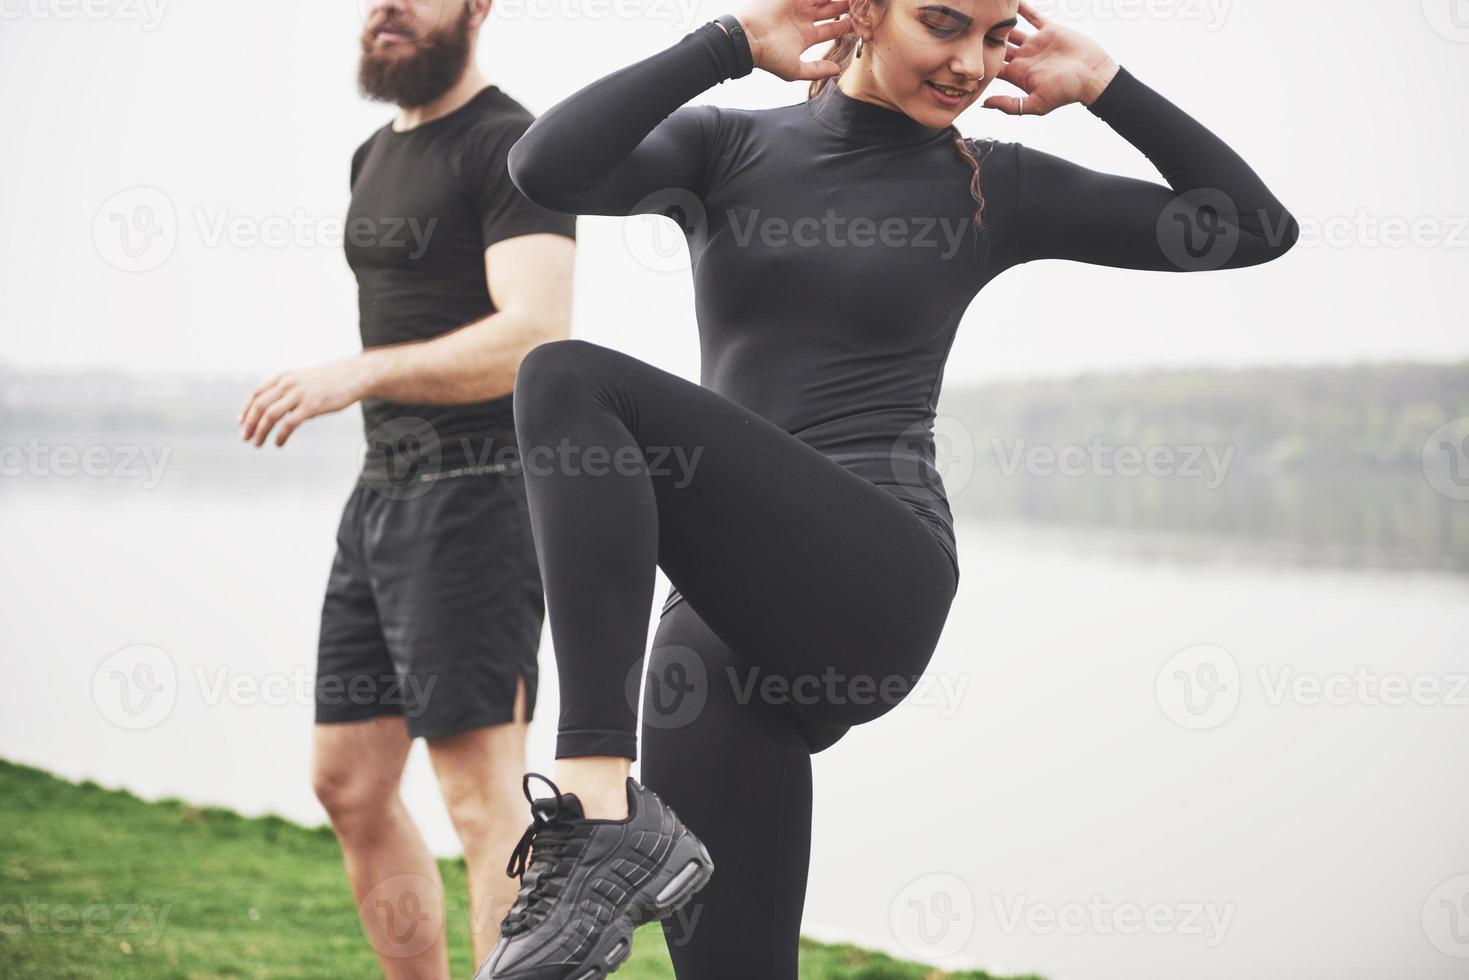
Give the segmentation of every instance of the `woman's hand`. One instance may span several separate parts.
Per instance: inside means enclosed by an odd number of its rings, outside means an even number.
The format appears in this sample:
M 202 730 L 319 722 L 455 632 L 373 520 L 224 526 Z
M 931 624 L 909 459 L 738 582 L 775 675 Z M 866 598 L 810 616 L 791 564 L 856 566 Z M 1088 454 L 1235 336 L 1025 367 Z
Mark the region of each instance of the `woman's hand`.
M 1119 66 L 1098 44 L 1079 32 L 1042 18 L 1028 3 L 1020 3 L 1020 15 L 1037 29 L 1033 35 L 1015 28 L 1009 35 L 1004 67 L 997 77 L 1014 85 L 1026 93 L 1023 105 L 1023 115 L 1043 115 L 1073 102 L 1089 105 L 1098 97 L 1118 72 Z M 1021 115 L 1021 99 L 1014 96 L 997 96 L 986 99 L 983 105 L 1013 115 Z
M 763 69 L 787 81 L 812 80 L 840 74 L 842 69 L 837 63 L 827 60 L 801 61 L 801 55 L 811 47 L 837 38 L 852 28 L 852 22 L 844 16 L 849 5 L 848 0 L 756 0 L 736 15 L 749 40 L 755 68 Z

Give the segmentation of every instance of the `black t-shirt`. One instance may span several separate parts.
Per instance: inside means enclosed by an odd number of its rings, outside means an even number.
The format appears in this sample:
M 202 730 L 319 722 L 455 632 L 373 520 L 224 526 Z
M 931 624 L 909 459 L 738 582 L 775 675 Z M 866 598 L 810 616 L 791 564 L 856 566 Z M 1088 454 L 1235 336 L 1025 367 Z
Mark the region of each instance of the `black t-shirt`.
M 493 84 L 453 112 L 401 133 L 385 124 L 355 151 L 351 166 L 351 200 L 344 232 L 345 255 L 358 281 L 361 338 L 364 348 L 433 338 L 494 313 L 487 286 L 484 252 L 494 242 L 522 235 L 549 232 L 575 238 L 575 217 L 548 210 L 528 200 L 509 179 L 506 166 L 507 152 L 532 123 L 533 114 Z M 482 459 L 490 439 L 495 449 L 514 441 L 511 393 L 498 398 L 470 404 L 416 405 L 366 398 L 361 405 L 368 437 L 368 462 L 380 461 L 386 451 L 423 434 L 419 424 L 398 420 L 422 419 L 432 426 L 446 467 L 465 463 L 464 450 Z

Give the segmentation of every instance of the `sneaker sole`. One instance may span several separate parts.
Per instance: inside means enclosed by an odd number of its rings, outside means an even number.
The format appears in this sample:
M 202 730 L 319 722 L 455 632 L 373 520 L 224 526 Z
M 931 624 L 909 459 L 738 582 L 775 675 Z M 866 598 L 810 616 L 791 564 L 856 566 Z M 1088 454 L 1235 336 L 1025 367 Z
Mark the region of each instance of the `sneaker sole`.
M 632 953 L 632 932 L 641 925 L 665 919 L 684 907 L 708 882 L 712 876 L 714 865 L 704 845 L 689 832 L 675 844 L 666 872 L 656 876 L 636 892 L 624 913 L 607 930 L 586 959 L 569 974 L 567 980 L 602 980 L 619 969 Z

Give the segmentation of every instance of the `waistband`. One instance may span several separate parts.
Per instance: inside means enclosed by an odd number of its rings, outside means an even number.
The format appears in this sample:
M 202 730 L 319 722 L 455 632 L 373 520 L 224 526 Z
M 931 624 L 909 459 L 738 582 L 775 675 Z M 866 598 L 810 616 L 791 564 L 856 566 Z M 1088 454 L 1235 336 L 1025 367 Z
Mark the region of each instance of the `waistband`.
M 518 475 L 522 472 L 521 459 L 513 428 L 479 433 L 466 433 L 441 436 L 423 420 L 402 419 L 379 426 L 370 435 L 361 470 L 361 480 L 377 485 L 403 485 L 434 482 L 441 479 L 492 474 Z

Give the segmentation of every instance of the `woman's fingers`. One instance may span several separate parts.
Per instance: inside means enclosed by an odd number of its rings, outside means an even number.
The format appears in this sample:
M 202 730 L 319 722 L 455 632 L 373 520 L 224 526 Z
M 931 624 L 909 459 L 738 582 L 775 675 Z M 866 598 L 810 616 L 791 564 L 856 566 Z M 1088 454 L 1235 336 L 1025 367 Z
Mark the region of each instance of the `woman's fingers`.
M 1051 111 L 1051 106 L 1042 99 L 1028 95 L 1024 98 L 1022 111 L 1022 102 L 1020 98 L 1015 96 L 997 96 L 989 98 L 983 103 L 983 107 L 999 110 L 1009 115 L 1040 116 L 1045 115 Z
M 815 80 L 840 74 L 842 69 L 835 61 L 823 60 L 799 61 L 797 72 L 792 81 L 803 80 Z
M 1018 46 L 1023 44 L 1031 37 L 1028 33 L 1017 28 L 1011 30 L 1008 36 L 1007 42 Z
M 832 40 L 851 30 L 853 22 L 845 18 L 837 21 L 815 25 L 815 43 Z
M 1022 17 L 1037 28 L 1042 29 L 1047 26 L 1048 21 L 1037 12 L 1030 3 L 1021 2 L 1019 6 L 1019 12 Z

